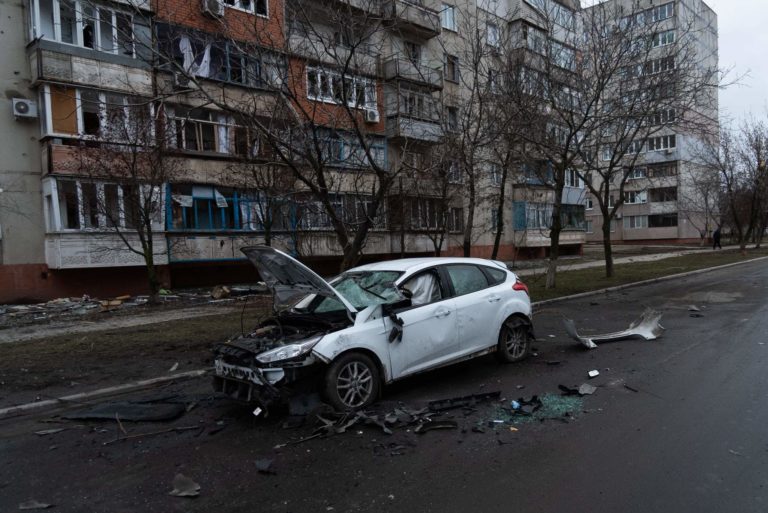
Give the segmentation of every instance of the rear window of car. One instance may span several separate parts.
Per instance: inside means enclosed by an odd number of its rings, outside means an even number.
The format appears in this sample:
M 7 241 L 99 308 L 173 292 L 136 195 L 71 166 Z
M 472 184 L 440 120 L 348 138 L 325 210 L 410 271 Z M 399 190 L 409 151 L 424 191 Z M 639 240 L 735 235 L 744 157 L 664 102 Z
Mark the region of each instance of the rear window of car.
M 495 268 L 489 267 L 482 267 L 488 275 L 489 279 L 491 285 L 497 285 L 503 283 L 507 278 L 507 272 L 503 270 Z
M 484 273 L 477 266 L 471 265 L 463 265 L 452 265 L 446 266 L 446 270 L 451 280 L 456 295 L 462 295 L 474 292 L 488 287 L 488 281 Z

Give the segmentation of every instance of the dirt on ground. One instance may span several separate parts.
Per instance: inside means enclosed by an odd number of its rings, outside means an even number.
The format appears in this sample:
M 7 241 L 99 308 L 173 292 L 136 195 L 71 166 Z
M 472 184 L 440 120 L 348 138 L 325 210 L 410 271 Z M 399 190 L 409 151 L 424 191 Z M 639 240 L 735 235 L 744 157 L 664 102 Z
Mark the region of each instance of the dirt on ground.
M 211 346 L 251 329 L 269 310 L 269 298 L 261 297 L 242 306 L 203 312 L 180 310 L 184 317 L 157 322 L 174 312 L 162 311 L 151 323 L 133 324 L 128 328 L 113 324 L 118 318 L 92 326 L 95 330 L 85 332 L 73 327 L 67 333 L 11 343 L 2 344 L 3 363 L 0 369 L 0 407 L 57 397 L 103 387 L 207 367 L 212 364 Z

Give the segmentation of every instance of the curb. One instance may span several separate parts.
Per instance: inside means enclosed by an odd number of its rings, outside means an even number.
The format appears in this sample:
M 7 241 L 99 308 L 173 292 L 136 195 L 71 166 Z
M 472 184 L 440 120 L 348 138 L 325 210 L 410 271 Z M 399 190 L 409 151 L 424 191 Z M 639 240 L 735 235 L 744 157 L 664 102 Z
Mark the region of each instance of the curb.
M 531 305 L 535 308 L 562 301 L 581 298 L 608 293 L 634 287 L 652 284 L 695 275 L 727 268 L 768 259 L 768 255 L 740 262 L 735 262 L 714 267 L 710 267 L 682 273 L 664 276 L 636 282 L 628 283 L 607 288 L 601 289 L 535 302 Z
M 114 386 L 52 399 L 24 404 L 0 409 L 0 419 L 9 418 L 32 410 L 50 407 L 100 396 L 129 391 L 161 383 L 182 379 L 189 379 L 202 376 L 208 373 L 208 369 L 202 370 L 188 371 L 172 375 L 138 381 L 121 385 Z

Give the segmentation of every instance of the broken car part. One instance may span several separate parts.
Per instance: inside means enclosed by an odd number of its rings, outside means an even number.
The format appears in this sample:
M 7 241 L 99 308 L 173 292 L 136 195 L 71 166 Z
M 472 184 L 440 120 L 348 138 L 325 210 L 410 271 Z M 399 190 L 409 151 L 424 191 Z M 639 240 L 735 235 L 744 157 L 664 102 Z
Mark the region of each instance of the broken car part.
M 662 312 L 650 309 L 646 309 L 640 318 L 632 322 L 627 330 L 611 333 L 587 336 L 582 336 L 578 334 L 573 320 L 564 317 L 563 321 L 568 335 L 575 340 L 581 343 L 586 347 L 591 349 L 596 348 L 598 342 L 604 342 L 620 340 L 635 337 L 640 337 L 646 340 L 653 340 L 659 337 L 662 333 L 664 329 L 660 324 L 660 320 L 663 314 Z
M 180 473 L 174 477 L 172 485 L 173 485 L 173 490 L 168 494 L 170 495 L 180 497 L 198 497 L 201 489 L 200 485 L 195 482 L 190 478 Z
M 490 392 L 446 399 L 432 401 L 428 403 L 428 410 L 435 412 L 445 411 L 457 408 L 471 407 L 481 402 L 497 400 L 500 398 L 501 391 Z

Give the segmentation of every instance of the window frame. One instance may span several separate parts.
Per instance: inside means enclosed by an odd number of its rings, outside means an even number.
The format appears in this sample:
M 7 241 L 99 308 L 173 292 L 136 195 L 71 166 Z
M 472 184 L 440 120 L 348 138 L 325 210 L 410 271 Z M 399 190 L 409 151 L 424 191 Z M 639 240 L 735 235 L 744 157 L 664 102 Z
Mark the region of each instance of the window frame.
M 248 13 L 260 17 L 268 19 L 269 17 L 269 0 L 251 0 L 252 7 L 250 9 L 242 7 L 241 5 L 234 5 L 237 4 L 242 4 L 242 0 L 231 0 L 233 4 L 228 3 L 229 0 L 219 0 L 225 8 L 229 8 Z M 264 14 L 257 12 L 256 7 L 259 2 L 263 2 L 264 6 Z
M 452 31 L 457 33 L 456 16 L 456 6 L 448 3 L 443 3 L 441 13 L 441 28 Z M 450 16 L 446 15 L 450 12 Z M 446 22 L 450 21 L 450 23 Z

